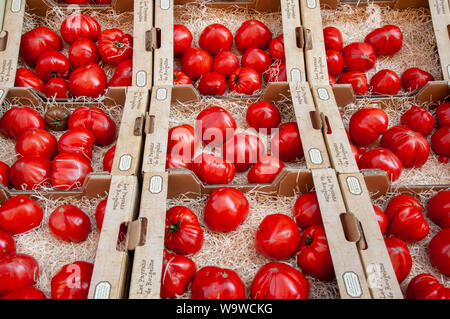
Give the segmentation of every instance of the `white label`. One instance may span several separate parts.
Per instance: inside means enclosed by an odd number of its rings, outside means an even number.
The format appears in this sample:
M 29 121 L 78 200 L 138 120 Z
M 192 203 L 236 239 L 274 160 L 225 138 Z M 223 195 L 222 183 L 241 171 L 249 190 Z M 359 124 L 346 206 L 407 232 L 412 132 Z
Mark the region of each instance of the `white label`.
M 164 100 L 167 98 L 167 90 L 164 88 L 159 88 L 158 90 L 157 88 L 156 96 L 157 100 L 163 101 Z
M 120 171 L 126 171 L 130 169 L 131 167 L 132 161 L 132 157 L 130 154 L 126 154 L 122 156 L 121 156 L 118 167 Z
M 153 194 L 157 194 L 161 192 L 162 190 L 162 188 L 163 180 L 161 176 L 152 176 L 150 180 L 149 191 Z
M 317 90 L 319 98 L 322 100 L 327 100 L 329 99 L 329 95 L 327 90 L 324 88 L 318 88 Z
M 161 0 L 160 3 L 160 8 L 163 10 L 168 10 L 170 7 L 170 0 Z
M 307 0 L 307 7 L 311 9 L 317 8 L 316 7 L 317 5 L 316 0 Z
M 320 164 L 324 161 L 323 160 L 320 150 L 314 148 L 309 150 L 310 159 L 312 163 L 318 165 L 316 164 Z
M 292 82 L 300 82 L 301 80 L 301 71 L 299 69 L 295 68 L 291 70 L 291 78 Z
M 20 12 L 22 4 L 22 0 L 13 0 L 11 6 L 11 11 L 14 13 Z
M 136 73 L 136 85 L 139 87 L 144 87 L 146 85 L 147 81 L 147 76 L 146 72 L 141 70 Z
M 108 282 L 101 282 L 96 285 L 94 295 L 94 299 L 109 299 L 110 295 L 111 288 L 111 284 Z
M 353 176 L 346 178 L 347 185 L 350 192 L 355 195 L 360 195 L 362 192 L 361 186 L 359 180 L 355 177 L 351 177 Z
M 357 298 L 361 297 L 362 294 L 362 290 L 359 279 L 356 273 L 352 272 L 345 272 L 343 275 L 344 284 L 348 295 L 353 298 Z

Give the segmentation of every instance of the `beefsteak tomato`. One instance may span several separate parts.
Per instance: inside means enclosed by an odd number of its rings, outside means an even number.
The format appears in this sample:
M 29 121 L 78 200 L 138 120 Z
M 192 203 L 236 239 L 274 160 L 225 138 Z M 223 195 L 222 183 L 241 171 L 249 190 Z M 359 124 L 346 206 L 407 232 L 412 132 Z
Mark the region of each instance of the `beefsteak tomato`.
M 31 157 L 35 156 L 39 157 L 43 157 L 50 160 L 56 155 L 58 151 L 56 138 L 52 134 L 47 131 L 40 129 L 30 129 L 22 134 L 17 141 L 15 147 L 16 152 L 24 157 Z
M 207 51 L 214 56 L 224 51 L 229 51 L 233 43 L 233 36 L 228 28 L 221 24 L 211 24 L 204 29 L 200 35 L 199 40 L 199 45 L 202 49 Z
M 0 132 L 10 138 L 18 139 L 24 132 L 30 129 L 41 129 L 45 130 L 45 123 L 42 117 L 34 109 L 24 106 L 26 107 L 13 107 L 6 111 L 0 120 Z
M 236 272 L 230 269 L 215 267 L 217 266 L 207 266 L 200 269 L 195 275 L 192 281 L 191 291 L 192 295 L 192 299 L 245 299 L 245 288 L 244 284 Z
M 401 116 L 401 124 L 406 126 L 413 131 L 418 132 L 425 136 L 429 135 L 435 127 L 435 120 L 431 112 L 421 107 L 413 105 L 410 109 Z
M 10 198 L 3 203 L 0 208 L 0 228 L 12 235 L 24 233 L 39 226 L 43 218 L 44 212 L 40 205 L 25 195 L 19 195 Z
M 103 30 L 100 34 L 98 41 L 98 46 L 99 54 L 103 62 L 110 64 L 117 65 L 121 62 L 125 60 L 133 58 L 133 37 L 116 28 L 111 29 Z
M 1 296 L 14 291 L 20 288 L 26 287 L 35 284 L 39 276 L 39 269 L 38 262 L 31 256 L 24 254 L 16 254 L 0 259 L 0 296 Z
M 271 149 L 272 155 L 276 156 L 284 162 L 288 162 L 293 161 L 298 158 L 300 158 L 304 155 L 303 148 L 298 127 L 296 122 L 289 122 L 281 125 L 278 133 L 272 138 L 271 145 Z
M 93 42 L 97 42 L 101 32 L 101 28 L 99 24 L 95 19 L 90 16 L 85 14 L 78 13 L 70 16 L 65 19 L 61 25 L 60 31 L 61 35 L 65 42 L 69 44 L 73 44 L 77 39 L 81 38 L 85 38 L 90 40 Z
M 450 276 L 450 228 L 447 228 L 440 231 L 432 238 L 428 245 L 428 253 L 432 264 L 437 268 L 438 268 L 441 273 L 447 276 Z
M 234 178 L 236 170 L 234 164 L 229 162 L 222 158 L 217 157 L 212 154 L 202 153 L 195 158 L 192 164 L 192 169 L 193 171 L 201 181 L 207 184 L 229 184 Z
M 70 153 L 61 153 L 53 159 L 51 165 L 53 169 L 51 173 L 51 183 L 54 188 L 67 190 L 81 187 L 86 177 L 89 173 L 93 171 L 89 160 L 84 156 L 76 154 Z
M 402 283 L 410 273 L 412 266 L 412 258 L 409 251 L 408 247 L 405 242 L 397 238 L 393 237 L 385 237 L 384 241 L 389 254 L 392 265 L 398 281 L 400 283 Z
M 62 48 L 62 41 L 58 34 L 49 28 L 40 26 L 29 31 L 22 35 L 20 46 L 20 55 L 29 66 L 34 67 L 40 55 L 48 51 L 54 51 L 52 50 L 60 51 Z
M 443 229 L 450 228 L 450 190 L 442 190 L 435 195 L 428 201 L 427 214 L 429 218 Z
M 24 157 L 20 158 L 11 166 L 10 171 L 10 180 L 13 187 L 19 190 L 30 190 L 40 188 L 47 185 L 50 177 L 51 169 L 51 163 L 49 159 L 42 157 L 38 157 Z
M 164 257 L 162 271 L 161 289 L 160 294 L 163 299 L 174 298 L 185 293 L 196 272 L 196 265 L 192 260 L 184 256 L 172 254 L 165 250 L 164 251 Z
M 349 134 L 353 142 L 359 145 L 367 145 L 371 144 L 377 140 L 379 135 L 381 135 L 385 133 L 388 127 L 389 120 L 387 114 L 383 110 L 376 108 L 364 108 L 359 110 L 352 115 L 350 119 L 349 126 Z
M 77 243 L 86 239 L 89 234 L 91 227 L 91 223 L 89 217 L 79 208 L 73 205 L 61 205 L 52 212 L 49 218 L 49 223 L 48 221 L 49 228 L 52 234 L 61 240 Z
M 379 169 L 384 170 L 387 174 L 391 182 L 396 181 L 400 177 L 403 167 L 401 160 L 392 152 L 390 150 L 383 148 L 378 148 L 369 151 L 365 153 L 359 158 L 358 165 L 360 169 Z
M 255 164 L 261 155 L 265 154 L 265 149 L 264 145 L 261 141 L 256 135 L 244 133 L 238 133 L 233 136 L 233 138 L 228 140 L 222 147 L 222 154 L 224 159 L 234 164 L 237 172 L 241 172 L 246 170 L 254 164 Z
M 261 76 L 257 71 L 252 68 L 246 67 L 239 67 L 233 71 L 230 75 L 228 83 L 230 90 L 240 94 L 248 95 L 252 94 L 261 88 Z
M 51 280 L 51 299 L 87 299 L 93 270 L 93 264 L 82 261 L 76 261 L 76 262 L 64 265 L 54 276 Z
M 185 255 L 197 253 L 202 247 L 204 238 L 203 231 L 200 226 L 196 215 L 189 209 L 183 206 L 175 206 L 166 211 L 165 232 L 165 247 L 175 253 Z
M 271 183 L 285 166 L 283 162 L 278 159 L 278 157 L 268 154 L 260 157 L 256 163 L 252 167 L 249 171 L 247 176 L 249 184 L 262 184 Z
M 115 141 L 117 132 L 117 128 L 115 123 L 102 109 L 94 107 L 87 108 L 85 107 L 79 107 L 74 111 L 69 119 L 68 124 L 69 130 L 77 128 L 85 128 L 89 130 L 94 134 L 95 138 L 95 144 L 100 145 L 109 145 Z

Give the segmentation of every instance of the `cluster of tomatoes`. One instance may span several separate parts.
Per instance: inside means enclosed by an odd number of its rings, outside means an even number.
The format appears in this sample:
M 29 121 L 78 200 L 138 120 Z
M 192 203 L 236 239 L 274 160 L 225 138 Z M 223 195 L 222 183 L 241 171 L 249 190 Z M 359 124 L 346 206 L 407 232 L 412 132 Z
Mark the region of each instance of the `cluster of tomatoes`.
M 373 68 L 375 64 L 377 56 L 392 56 L 402 48 L 403 36 L 401 29 L 394 25 L 386 25 L 371 32 L 365 37 L 364 42 L 356 42 L 348 44 L 344 48 L 342 35 L 338 29 L 332 26 L 327 27 L 323 30 L 325 45 L 330 86 L 337 83 L 352 85 L 355 95 L 364 95 L 370 89 L 371 93 L 377 95 L 394 95 L 398 93 L 402 87 L 406 92 L 413 91 L 424 86 L 429 81 L 435 80 L 431 74 L 418 68 L 409 68 L 402 73 L 401 78 L 393 71 L 388 69 L 381 70 L 371 77 L 369 84 L 365 72 Z
M 416 199 L 408 195 L 398 195 L 390 200 L 384 212 L 376 206 L 373 206 L 382 234 L 388 236 L 384 239 L 398 282 L 402 283 L 410 273 L 413 261 L 406 242 L 411 243 L 423 240 L 429 233 L 429 225 L 423 214 L 422 207 Z M 427 216 L 442 229 L 431 240 L 428 245 L 428 254 L 431 262 L 443 275 L 450 276 L 450 190 L 439 192 L 428 201 Z M 406 299 L 450 299 L 450 288 L 446 288 L 431 274 L 425 273 L 418 275 L 411 280 L 406 291 Z
M 20 47 L 20 56 L 35 72 L 29 69 L 19 68 L 16 73 L 15 86 L 20 87 L 31 87 L 43 93 L 48 97 L 67 98 L 71 96 L 80 97 L 97 98 L 105 93 L 108 86 L 131 86 L 132 80 L 133 37 L 116 28 L 101 30 L 100 24 L 93 18 L 84 14 L 73 14 L 65 19 L 61 25 L 60 31 L 61 37 L 51 29 L 41 26 L 33 29 L 22 35 Z M 116 66 L 115 73 L 108 82 L 105 72 L 99 65 L 100 61 L 104 63 Z M 60 52 L 63 48 L 62 38 L 70 46 L 67 57 Z
M 400 176 L 404 167 L 411 168 L 422 166 L 427 161 L 430 151 L 430 144 L 426 138 L 436 128 L 436 120 L 430 111 L 414 105 L 401 116 L 401 125 L 397 125 L 388 129 L 389 119 L 383 109 L 367 107 L 359 110 L 352 115 L 349 124 L 349 138 L 360 147 L 351 145 L 356 160 L 360 169 L 380 169 L 386 171 L 391 181 L 396 181 Z M 431 137 L 431 148 L 438 156 L 440 162 L 447 163 L 450 156 L 450 101 L 440 105 L 436 111 L 438 127 Z M 380 147 L 367 151 L 366 145 L 371 145 L 377 141 L 381 134 Z
M 265 217 L 257 228 L 255 236 L 255 249 L 270 261 L 259 269 L 254 278 L 250 288 L 250 298 L 255 299 L 307 299 L 309 294 L 309 283 L 303 273 L 324 281 L 332 280 L 335 275 L 315 191 L 301 195 L 297 200 L 293 210 L 294 220 L 286 214 L 272 214 Z M 246 295 L 246 287 L 236 272 L 231 269 L 225 269 L 214 266 L 206 266 L 197 271 L 195 263 L 184 255 L 193 255 L 202 249 L 204 238 L 203 231 L 194 212 L 183 206 L 174 206 L 167 211 L 165 233 L 165 247 L 174 253 L 164 251 L 163 278 L 161 285 L 161 298 L 174 298 L 185 293 L 191 281 L 191 294 L 193 299 L 244 299 Z M 221 187 L 212 192 L 204 208 L 204 221 L 209 230 L 226 233 L 236 230 L 245 221 L 250 209 L 248 200 L 242 192 L 235 188 Z M 302 272 L 283 262 L 296 254 L 297 263 Z
M 19 157 L 10 168 L 6 163 L 0 161 L 0 182 L 7 187 L 11 184 L 15 189 L 24 190 L 31 190 L 50 185 L 56 189 L 69 189 L 80 187 L 89 173 L 93 171 L 91 164 L 93 145 L 109 145 L 115 141 L 117 128 L 115 123 L 102 109 L 94 107 L 79 107 L 72 113 L 64 107 L 56 106 L 49 108 L 45 115 L 45 120 L 40 114 L 30 107 L 11 107 L 0 119 L 0 131 L 3 135 L 16 141 L 15 149 Z M 105 171 L 111 171 L 115 153 L 115 145 L 104 154 L 103 167 Z M 53 131 L 67 131 L 57 140 L 53 134 L 46 130 L 46 126 Z
M 248 20 L 242 24 L 236 33 L 234 39 L 237 49 L 243 54 L 240 63 L 237 55 L 230 51 L 233 44 L 233 35 L 228 28 L 220 24 L 211 24 L 203 30 L 198 41 L 200 48 L 191 47 L 193 36 L 187 27 L 178 24 L 174 25 L 174 57 L 181 57 L 181 70 L 174 70 L 174 85 L 190 84 L 198 80 L 198 91 L 204 95 L 223 95 L 227 88 L 227 78 L 229 90 L 241 94 L 250 95 L 259 90 L 261 86 L 263 76 L 266 82 L 287 81 L 283 34 L 272 40 L 272 33 L 264 23 L 256 20 Z
M 229 112 L 218 106 L 210 106 L 199 113 L 196 119 L 195 128 L 187 124 L 171 128 L 168 135 L 167 159 L 166 168 L 183 168 L 192 170 L 200 180 L 207 184 L 228 184 L 234 179 L 236 171 L 241 172 L 249 169 L 248 178 L 248 183 L 270 183 L 284 167 L 283 162 L 290 162 L 303 156 L 303 150 L 297 123 L 293 122 L 284 123 L 280 125 L 281 117 L 279 110 L 271 103 L 267 101 L 262 101 L 251 104 L 248 108 L 246 115 L 247 123 L 258 132 L 273 135 L 271 142 L 271 151 L 267 154 L 264 145 L 258 136 L 245 132 L 235 133 L 237 126 L 235 120 Z M 193 158 L 199 144 L 200 140 L 206 145 L 211 145 L 215 147 L 221 147 L 223 158 L 204 152 Z
M 15 242 L 12 236 L 24 233 L 36 228 L 41 224 L 44 214 L 42 207 L 35 201 L 24 195 L 19 195 L 6 200 L 0 207 L 0 299 L 45 299 L 46 297 L 43 292 L 34 286 L 39 278 L 39 265 L 35 258 L 29 255 L 17 252 Z M 83 299 L 87 298 L 93 267 L 91 263 L 80 261 L 76 261 L 62 267 L 51 279 L 51 299 Z M 74 205 L 61 205 L 54 210 L 49 217 L 48 226 L 51 234 L 60 240 L 67 242 L 79 243 L 87 238 L 91 229 L 91 223 L 87 214 Z M 101 232 L 107 199 L 100 201 L 96 209 L 96 217 L 97 227 Z M 75 286 L 74 282 L 80 283 Z

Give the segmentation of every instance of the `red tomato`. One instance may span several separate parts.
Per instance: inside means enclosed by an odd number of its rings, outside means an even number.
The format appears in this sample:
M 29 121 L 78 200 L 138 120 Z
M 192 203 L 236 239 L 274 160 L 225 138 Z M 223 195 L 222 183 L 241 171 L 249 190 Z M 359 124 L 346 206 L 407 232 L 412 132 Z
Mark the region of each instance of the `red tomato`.
M 386 217 L 388 218 L 389 222 L 387 233 L 395 236 L 405 241 L 418 241 L 423 239 L 429 234 L 429 227 L 428 223 L 424 217 L 422 211 L 420 204 L 415 198 L 407 195 L 398 195 L 390 200 L 385 210 Z
M 229 51 L 233 43 L 233 36 L 229 29 L 224 26 L 220 24 L 211 24 L 204 29 L 199 38 L 199 45 L 202 49 L 207 51 L 213 55 L 216 55 L 224 51 Z
M 132 84 L 132 59 L 128 59 L 119 63 L 113 75 L 108 84 L 109 87 L 122 86 L 131 86 Z
M 405 242 L 397 238 L 393 237 L 388 237 L 384 239 L 386 247 L 388 251 L 393 268 L 399 283 L 402 283 L 410 273 L 412 266 L 412 259 L 408 247 Z
M 47 81 L 54 77 L 59 77 L 68 78 L 70 72 L 70 68 L 69 61 L 63 54 L 57 51 L 49 51 L 40 55 L 37 61 L 36 66 L 36 73 L 43 81 Z
M 51 163 L 49 159 L 42 157 L 22 157 L 13 164 L 10 169 L 10 180 L 12 185 L 15 189 L 22 190 L 30 190 L 40 188 L 46 185 L 50 177 L 51 167 Z
M 192 295 L 192 299 L 245 299 L 245 288 L 244 284 L 236 272 L 230 269 L 216 267 L 214 266 L 208 266 L 200 269 L 195 275 L 193 279 L 191 289 Z
M 16 254 L 0 259 L 0 296 L 1 296 L 14 291 L 17 289 L 33 285 L 37 280 L 39 276 L 39 267 L 37 261 L 31 256 L 24 254 Z
M 89 108 L 83 107 L 79 107 L 74 111 L 69 119 L 68 124 L 68 129 L 81 128 L 85 128 L 89 130 L 94 134 L 95 138 L 95 144 L 100 145 L 108 145 L 114 142 L 116 138 L 117 130 L 116 125 L 113 120 L 109 117 L 105 113 L 102 109 L 94 107 Z
M 30 87 L 40 91 L 43 89 L 44 83 L 36 74 L 31 71 L 27 69 L 22 68 L 18 68 L 16 72 L 15 80 L 15 84 L 13 84 L 17 87 Z
M 92 0 L 62 0 L 62 3 L 63 2 L 69 4 L 79 4 L 77 5 L 84 4 L 90 4 L 94 1 Z M 57 1 L 57 2 L 61 2 L 61 1 Z M 103 0 L 99 0 L 101 1 Z
M 284 162 L 289 162 L 301 157 L 304 155 L 300 135 L 298 128 L 297 123 L 293 122 L 289 122 L 281 125 L 280 127 L 280 131 L 272 138 L 271 145 L 272 154 L 277 157 Z
M 256 234 L 255 247 L 257 251 L 267 258 L 275 260 L 284 260 L 294 255 L 299 247 L 301 235 L 294 221 L 286 215 L 282 214 L 273 214 L 265 217 L 258 227 Z
M 0 228 L 12 235 L 24 233 L 40 225 L 43 218 L 43 210 L 39 204 L 24 195 L 18 195 L 7 200 L 0 206 Z
M 371 32 L 366 36 L 364 41 L 372 46 L 374 50 L 377 55 L 392 55 L 396 53 L 401 49 L 402 45 L 403 35 L 399 27 L 392 25 L 387 25 L 376 29 Z
M 71 153 L 61 153 L 53 159 L 51 165 L 53 169 L 51 175 L 51 183 L 54 188 L 59 189 L 63 189 L 67 190 L 81 187 L 86 177 L 89 173 L 93 171 L 89 160 L 87 160 L 84 156 Z
M 383 110 L 376 108 L 363 108 L 354 113 L 351 118 L 349 124 L 349 133 L 351 138 L 354 143 L 361 145 L 367 145 L 371 144 L 377 140 L 379 135 L 381 135 L 385 133 L 388 127 L 389 120 L 387 114 Z
M 51 214 L 49 218 L 49 228 L 53 235 L 62 240 L 65 241 L 77 243 L 82 241 L 86 239 L 90 231 L 91 223 L 89 218 L 82 210 L 75 206 L 71 205 L 62 205 L 55 209 Z
M 43 119 L 36 111 L 29 107 L 13 107 L 6 111 L 0 120 L 0 132 L 8 137 L 12 138 L 17 139 L 26 131 L 33 128 L 40 129 L 45 129 L 45 123 Z
M 261 101 L 251 104 L 248 108 L 246 114 L 246 120 L 250 127 L 252 127 L 259 131 L 266 129 L 265 133 L 269 133 L 273 130 L 270 130 L 276 128 L 280 125 L 281 119 L 281 115 L 279 109 L 271 103 L 267 101 Z
M 401 124 L 406 126 L 412 130 L 421 133 L 424 137 L 430 134 L 434 128 L 435 124 L 435 120 L 431 112 L 425 109 L 418 106 L 413 105 L 410 109 L 401 116 Z
M 323 29 L 323 33 L 324 39 L 325 49 L 328 50 L 342 51 L 343 47 L 343 40 L 341 32 L 336 28 L 331 26 L 330 26 Z
M 430 81 L 434 81 L 434 77 L 429 73 L 425 71 L 418 68 L 410 68 L 406 70 L 405 70 L 401 76 L 401 81 L 402 85 L 406 92 L 407 91 L 413 91 L 424 86 L 424 85 Z
M 54 276 L 51 280 L 51 299 L 87 299 L 93 270 L 93 264 L 82 261 L 77 261 L 73 263 L 64 265 Z
M 91 63 L 77 68 L 71 73 L 69 80 L 69 89 L 70 93 L 77 97 L 83 96 L 93 98 L 97 98 L 104 94 L 106 90 L 107 86 L 107 78 L 105 73 L 99 65 Z
M 259 21 L 255 20 L 248 20 L 242 24 L 236 32 L 235 37 L 235 42 L 237 47 L 241 52 L 245 52 L 248 48 L 256 47 L 262 49 L 267 49 L 269 46 L 272 39 L 272 34 L 265 24 Z
M 84 38 L 79 38 L 73 42 L 69 49 L 68 55 L 68 59 L 71 66 L 75 68 L 88 64 L 93 63 L 97 64 L 100 60 L 97 45 L 92 41 L 88 39 Z
M 450 299 L 450 288 L 445 288 L 443 284 L 438 281 L 433 275 L 427 273 L 423 273 L 416 276 L 412 279 L 408 285 L 406 292 L 406 299 Z
M 439 192 L 431 198 L 428 202 L 427 213 L 428 211 L 428 216 L 432 221 L 438 225 L 443 229 L 450 228 L 450 190 L 444 190 Z
M 301 240 L 300 248 L 298 252 L 297 259 L 298 266 L 302 269 L 303 272 L 323 281 L 327 281 L 331 280 L 335 277 L 334 270 L 325 232 L 323 225 L 313 225 L 304 230 Z
M 446 126 L 448 127 L 442 127 L 435 131 L 432 136 L 431 139 L 431 147 L 434 152 L 439 155 L 441 155 L 447 158 L 450 158 L 450 126 Z
M 437 108 L 436 113 L 437 119 L 440 126 L 450 126 L 450 102 L 447 102 L 442 104 Z
M 32 286 L 26 286 L 28 287 L 23 287 L 15 290 L 1 297 L 0 299 L 46 299 L 46 297 L 42 291 Z
M 65 19 L 61 25 L 60 31 L 61 35 L 65 42 L 69 44 L 73 44 L 77 39 L 81 38 L 85 38 L 95 42 L 98 40 L 101 32 L 101 28 L 98 22 L 93 18 L 89 16 L 84 14 L 78 13 L 79 14 L 74 14 Z
M 0 183 L 4 185 L 5 187 L 9 187 L 10 181 L 10 172 L 9 174 L 10 169 L 8 165 L 3 162 L 0 161 Z
M 212 106 L 207 108 L 200 112 L 196 119 L 195 130 L 197 133 L 206 144 L 211 144 L 215 146 L 220 146 L 233 136 L 237 126 L 235 121 L 229 112 L 222 108 L 217 106 Z
M 182 70 L 185 73 L 193 80 L 197 80 L 203 75 L 211 71 L 212 65 L 212 59 L 208 52 L 204 50 L 197 48 L 188 48 L 183 55 L 181 60 Z
M 22 134 L 17 141 L 15 147 L 16 152 L 22 156 L 26 157 L 30 157 L 37 156 L 46 158 L 50 160 L 57 154 L 57 141 L 55 137 L 47 131 L 40 129 L 30 129 Z
M 161 289 L 160 296 L 165 299 L 170 298 L 174 298 L 185 293 L 196 272 L 196 265 L 192 260 L 184 256 L 172 254 L 165 250 L 164 251 L 164 257 L 162 271 Z
M 254 278 L 251 287 L 250 295 L 252 299 L 307 299 L 309 294 L 309 285 L 308 281 L 302 273 L 296 269 L 286 264 L 278 262 L 270 262 L 260 268 Z
M 335 78 L 333 76 L 329 75 L 329 85 L 331 85 L 331 86 L 336 84 L 337 82 Z M 354 91 L 356 91 L 355 88 Z M 366 81 L 367 83 L 367 80 Z
M 244 133 L 237 133 L 233 138 L 228 140 L 222 147 L 222 154 L 224 159 L 234 164 L 237 172 L 244 171 L 250 167 L 251 165 L 256 163 L 260 156 L 265 153 L 265 149 L 264 145 L 256 135 Z
M 323 223 L 320 209 L 316 194 L 316 192 L 312 192 L 304 193 L 297 199 L 294 205 L 293 212 L 296 222 L 300 229 L 304 230 L 314 225 L 319 225 Z
M 169 130 L 168 137 L 167 153 L 169 154 L 182 156 L 191 159 L 194 155 L 196 149 L 197 149 L 199 142 L 198 136 L 197 136 L 193 127 L 187 124 L 185 124 L 180 126 L 174 127 Z
M 229 232 L 235 229 L 244 222 L 249 212 L 249 203 L 243 192 L 231 187 L 221 187 L 211 193 L 204 209 L 204 220 L 206 224 L 211 230 L 221 232 Z
M 327 65 L 328 69 L 328 73 L 333 76 L 337 76 L 343 72 L 344 65 L 344 61 L 342 56 L 340 52 L 338 51 L 330 50 L 326 50 Z
M 36 63 L 40 55 L 45 52 L 54 50 L 59 51 L 62 49 L 62 42 L 60 37 L 52 30 L 46 27 L 41 26 L 33 29 L 23 34 L 21 39 L 20 46 L 20 55 L 29 66 L 34 66 Z
M 236 55 L 233 53 L 229 51 L 223 51 L 214 57 L 212 67 L 212 71 L 215 72 L 219 73 L 228 78 L 233 71 L 239 67 L 239 61 Z
M 16 254 L 16 246 L 14 240 L 11 235 L 5 232 L 0 230 L 0 260 L 3 258 L 7 256 Z M 0 212 L 0 220 L 3 219 L 3 216 Z M 1 209 L 0 207 L 0 211 L 1 213 Z
M 388 226 L 389 221 L 387 217 L 381 209 L 374 205 L 373 204 L 374 213 L 375 211 L 376 218 L 378 222 L 382 235 L 384 235 Z
M 270 67 L 264 74 L 264 78 L 266 82 L 286 82 L 287 80 L 286 67 L 286 63 L 283 61 L 279 63 L 273 63 Z
M 250 95 L 261 88 L 261 77 L 259 73 L 253 69 L 248 67 L 239 67 L 232 72 L 229 79 L 228 84 L 230 89 L 240 94 Z
M 103 62 L 110 64 L 117 65 L 121 62 L 127 59 L 131 59 L 133 56 L 133 38 L 131 35 L 123 33 L 120 29 L 113 28 L 111 29 L 103 30 L 100 35 L 98 39 L 98 44 L 99 54 Z
M 248 182 L 251 184 L 262 184 L 271 183 L 281 171 L 285 166 L 276 156 L 268 155 L 262 155 L 258 160 L 248 172 Z
M 102 229 L 103 222 L 107 205 L 107 199 L 103 199 L 105 200 L 100 201 L 97 206 L 96 208 L 95 217 L 98 230 L 101 231 Z
M 112 146 L 105 154 L 103 160 L 103 170 L 108 172 L 111 173 L 112 168 L 114 160 L 116 148 L 116 146 Z
M 66 79 L 62 78 L 52 78 L 43 86 L 41 91 L 49 98 L 64 99 L 68 98 L 69 93 L 68 82 Z
M 192 165 L 192 169 L 199 179 L 206 184 L 229 184 L 234 178 L 236 170 L 234 164 L 211 154 L 203 153 L 196 157 Z
M 87 129 L 83 128 L 75 128 L 67 131 L 61 136 L 58 142 L 58 153 L 67 153 L 76 154 L 84 156 L 90 160 L 92 157 L 92 146 L 93 148 L 95 138 L 92 132 Z
M 384 170 L 387 174 L 391 182 L 396 181 L 400 177 L 403 167 L 402 163 L 398 157 L 394 153 L 387 149 L 383 148 L 378 148 L 369 151 L 363 154 L 358 161 L 358 165 L 360 169 L 379 169 Z
M 197 253 L 202 247 L 204 238 L 203 231 L 200 226 L 196 215 L 189 209 L 183 206 L 174 206 L 167 211 L 165 225 L 165 247 L 175 253 L 185 255 Z
M 393 95 L 397 94 L 401 87 L 400 79 L 396 73 L 387 69 L 385 69 L 378 72 L 371 78 L 370 83 L 370 87 L 372 94 L 377 95 Z
M 187 28 L 183 25 L 178 24 L 174 24 L 173 34 L 174 42 L 174 56 L 177 57 L 181 56 L 184 52 L 187 49 L 191 47 L 192 40 L 193 38 L 191 33 L 188 28 Z
M 173 84 L 176 85 L 184 85 L 191 84 L 192 82 L 190 78 L 183 72 L 179 70 L 175 69 L 174 70 L 174 75 Z
M 359 160 L 359 158 L 360 154 L 358 148 L 352 144 L 350 144 L 352 151 L 353 154 L 355 158 L 356 164 Z
M 168 153 L 166 157 L 166 169 L 171 169 L 180 168 L 192 170 L 192 159 L 188 158 L 184 156 L 176 155 L 169 153 Z
M 347 71 L 359 71 L 364 72 L 373 68 L 375 64 L 376 56 L 373 47 L 369 44 L 362 42 L 354 42 L 344 47 L 343 52 L 344 65 Z
M 428 252 L 431 262 L 435 267 L 439 269 L 440 272 L 447 276 L 450 276 L 450 228 L 447 228 L 438 232 L 430 241 L 428 247 Z
M 269 50 L 270 55 L 273 59 L 284 60 L 285 60 L 285 56 L 284 39 L 284 35 L 282 34 L 270 41 Z
M 367 92 L 368 88 L 368 83 L 366 74 L 362 72 L 358 71 L 352 71 L 344 73 L 338 78 L 337 84 L 349 84 L 353 87 L 354 94 L 359 95 L 363 95 Z
M 241 63 L 243 67 L 248 67 L 252 68 L 260 74 L 264 73 L 272 64 L 270 55 L 263 50 L 258 48 L 250 48 L 246 50 L 241 59 Z
M 200 80 L 198 87 L 200 94 L 205 95 L 210 95 L 215 96 L 224 94 L 226 90 L 226 81 L 225 77 L 221 74 L 216 72 L 209 72 L 204 74 Z

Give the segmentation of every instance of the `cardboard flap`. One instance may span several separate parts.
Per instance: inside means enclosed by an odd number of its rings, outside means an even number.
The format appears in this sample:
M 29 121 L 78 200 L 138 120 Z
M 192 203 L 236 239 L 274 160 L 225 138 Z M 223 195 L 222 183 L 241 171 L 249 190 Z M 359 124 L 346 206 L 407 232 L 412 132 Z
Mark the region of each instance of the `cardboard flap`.
M 450 81 L 450 15 L 449 1 L 430 0 L 429 5 L 432 18 L 434 32 L 436 36 L 437 47 L 441 64 L 443 76 L 444 80 Z

